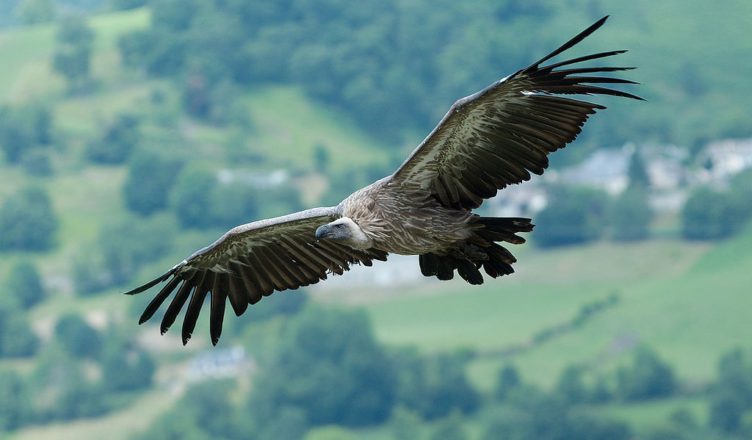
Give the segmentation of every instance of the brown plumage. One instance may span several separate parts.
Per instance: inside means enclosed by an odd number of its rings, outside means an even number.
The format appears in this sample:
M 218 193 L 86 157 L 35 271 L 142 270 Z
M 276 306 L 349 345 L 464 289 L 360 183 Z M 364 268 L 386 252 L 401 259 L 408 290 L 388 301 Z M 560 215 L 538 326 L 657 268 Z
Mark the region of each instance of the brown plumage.
M 474 94 L 457 101 L 427 138 L 419 145 L 395 173 L 352 194 L 335 207 L 319 208 L 239 226 L 179 263 L 159 277 L 127 293 L 136 294 L 166 282 L 142 314 L 140 323 L 147 321 L 174 292 L 161 323 L 161 332 L 167 331 L 187 302 L 181 335 L 184 343 L 190 339 L 206 296 L 210 296 L 210 335 L 214 345 L 220 337 L 226 300 L 238 316 L 251 304 L 276 291 L 294 289 L 326 279 L 328 273 L 342 274 L 353 264 L 371 265 L 374 260 L 386 260 L 388 253 L 418 255 L 421 273 L 444 280 L 453 278 L 455 271 L 470 284 L 482 284 L 481 269 L 492 278 L 512 273 L 513 255 L 498 242 L 517 244 L 525 242 L 517 233 L 532 231 L 530 219 L 480 217 L 471 211 L 506 186 L 530 179 L 530 173 L 541 174 L 548 165 L 547 155 L 573 141 L 589 116 L 605 106 L 557 95 L 611 95 L 639 99 L 635 95 L 593 84 L 635 84 L 629 80 L 587 75 L 632 69 L 628 67 L 563 67 L 618 54 L 625 51 L 602 52 L 543 66 L 543 63 L 578 43 L 606 22 L 606 16 L 544 58 Z

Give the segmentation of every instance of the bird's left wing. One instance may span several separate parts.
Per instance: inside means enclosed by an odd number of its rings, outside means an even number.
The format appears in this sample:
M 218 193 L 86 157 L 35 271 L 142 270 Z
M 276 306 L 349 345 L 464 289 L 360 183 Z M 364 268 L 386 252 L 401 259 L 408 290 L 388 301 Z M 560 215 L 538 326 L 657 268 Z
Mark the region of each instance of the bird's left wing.
M 530 179 L 530 173 L 541 174 L 548 165 L 547 155 L 574 140 L 588 117 L 604 106 L 558 95 L 611 95 L 640 99 L 635 95 L 598 85 L 634 83 L 624 79 L 587 75 L 632 69 L 628 67 L 580 67 L 578 63 L 620 54 L 623 50 L 604 52 L 580 57 L 545 66 L 543 63 L 577 44 L 607 21 L 604 17 L 548 55 L 530 66 L 494 83 L 479 92 L 457 101 L 436 127 L 391 177 L 394 183 L 428 189 L 445 207 L 471 209 L 478 207 L 484 199 L 494 196 L 499 188 Z
M 146 322 L 173 292 L 177 292 L 168 306 L 161 323 L 162 334 L 173 324 L 184 305 L 188 302 L 182 326 L 182 337 L 184 345 L 190 339 L 206 296 L 210 296 L 210 332 L 212 343 L 216 344 L 221 334 L 225 305 L 228 298 L 236 315 L 241 315 L 249 305 L 274 292 L 306 286 L 327 278 L 327 273 L 343 274 L 353 262 L 370 266 L 373 260 L 386 260 L 386 253 L 374 249 L 359 250 L 327 240 L 315 241 L 315 228 L 339 217 L 336 207 L 311 209 L 280 217 L 250 223 L 233 228 L 212 244 L 198 251 L 159 277 L 125 294 L 135 294 L 143 292 L 162 282 L 167 282 L 145 309 L 138 323 Z

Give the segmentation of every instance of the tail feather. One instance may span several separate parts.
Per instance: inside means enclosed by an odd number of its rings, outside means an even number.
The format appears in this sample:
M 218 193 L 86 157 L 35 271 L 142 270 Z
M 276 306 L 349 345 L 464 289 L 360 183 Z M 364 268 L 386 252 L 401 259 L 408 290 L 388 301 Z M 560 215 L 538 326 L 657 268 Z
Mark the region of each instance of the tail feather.
M 523 232 L 531 232 L 534 226 L 528 218 L 516 218 L 477 217 L 475 223 L 481 226 L 476 229 L 471 237 L 461 246 L 456 249 L 448 250 L 446 254 L 428 253 L 419 256 L 421 272 L 425 276 L 435 276 L 441 280 L 449 280 L 453 278 L 455 269 L 464 280 L 471 284 L 482 284 L 484 280 L 479 270 L 482 267 L 487 275 L 493 278 L 514 273 L 512 266 L 516 259 L 509 250 L 496 242 L 505 242 L 515 244 L 523 244 L 526 240 L 517 234 Z
M 457 269 L 458 274 L 466 281 L 471 284 L 476 285 L 482 284 L 484 280 L 475 263 L 467 259 L 457 259 L 456 261 L 459 263 Z
M 437 260 L 437 278 L 440 280 L 449 280 L 453 279 L 454 274 L 454 270 L 456 266 L 452 260 L 444 258 L 438 257 Z

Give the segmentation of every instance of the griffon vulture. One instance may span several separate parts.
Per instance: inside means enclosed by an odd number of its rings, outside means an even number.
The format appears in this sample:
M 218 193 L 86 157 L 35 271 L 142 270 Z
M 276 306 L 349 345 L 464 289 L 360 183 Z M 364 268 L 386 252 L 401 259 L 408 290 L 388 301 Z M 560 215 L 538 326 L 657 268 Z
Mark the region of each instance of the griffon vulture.
M 190 339 L 206 296 L 210 296 L 210 336 L 215 345 L 220 336 L 227 298 L 235 314 L 240 316 L 248 306 L 275 292 L 316 283 L 331 273 L 342 274 L 353 263 L 372 265 L 373 260 L 386 260 L 388 253 L 418 255 L 421 274 L 444 280 L 452 279 L 455 271 L 470 284 L 482 284 L 481 268 L 491 278 L 513 273 L 514 256 L 499 242 L 518 244 L 525 242 L 517 233 L 532 231 L 531 219 L 481 217 L 471 211 L 506 186 L 528 180 L 532 173 L 542 174 L 548 163 L 547 155 L 574 140 L 589 116 L 605 106 L 567 97 L 571 95 L 609 95 L 642 99 L 629 93 L 601 86 L 605 84 L 636 84 L 630 80 L 590 75 L 632 69 L 628 67 L 582 67 L 579 63 L 620 54 L 623 50 L 602 52 L 544 65 L 546 61 L 574 46 L 601 26 L 608 17 L 604 17 L 540 60 L 478 92 L 455 102 L 440 122 L 393 174 L 353 193 L 336 206 L 315 208 L 276 218 L 262 220 L 235 227 L 208 246 L 197 251 L 155 279 L 126 293 L 134 295 L 166 282 L 142 314 L 139 323 L 147 321 L 171 294 L 175 293 L 161 321 L 161 332 L 166 332 L 187 302 L 182 328 L 183 344 Z

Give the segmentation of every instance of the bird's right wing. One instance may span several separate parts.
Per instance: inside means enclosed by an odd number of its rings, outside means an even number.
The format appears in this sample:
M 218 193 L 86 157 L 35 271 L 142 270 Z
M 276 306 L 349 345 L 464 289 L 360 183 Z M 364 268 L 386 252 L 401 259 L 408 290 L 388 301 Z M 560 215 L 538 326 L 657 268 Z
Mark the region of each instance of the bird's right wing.
M 386 253 L 374 249 L 359 250 L 327 240 L 318 241 L 314 238 L 316 228 L 339 217 L 336 207 L 311 209 L 280 217 L 250 223 L 233 228 L 212 244 L 198 251 L 159 277 L 125 294 L 142 293 L 160 283 L 167 281 L 142 314 L 139 323 L 147 321 L 173 292 L 177 292 L 165 312 L 161 325 L 162 334 L 167 331 L 184 305 L 188 302 L 182 329 L 182 337 L 184 345 L 190 339 L 206 296 L 211 296 L 210 331 L 212 341 L 215 345 L 221 334 L 225 305 L 228 298 L 236 315 L 242 315 L 247 306 L 274 292 L 306 286 L 327 278 L 328 273 L 343 274 L 353 262 L 370 266 L 373 260 L 386 260 Z
M 457 101 L 436 127 L 392 176 L 393 182 L 407 186 L 417 186 L 427 190 L 444 206 L 453 208 L 474 209 L 481 205 L 483 200 L 494 196 L 498 189 L 530 179 L 530 173 L 541 174 L 548 165 L 548 154 L 563 147 L 575 138 L 590 115 L 604 106 L 568 97 L 572 95 L 611 95 L 630 98 L 642 99 L 629 93 L 602 86 L 613 84 L 635 84 L 631 81 L 607 76 L 595 76 L 589 75 L 632 69 L 628 67 L 582 67 L 579 63 L 620 54 L 622 50 L 597 53 L 546 65 L 545 62 L 577 44 L 597 29 L 607 20 L 605 16 L 551 53 L 528 67 L 496 82 L 481 91 Z

